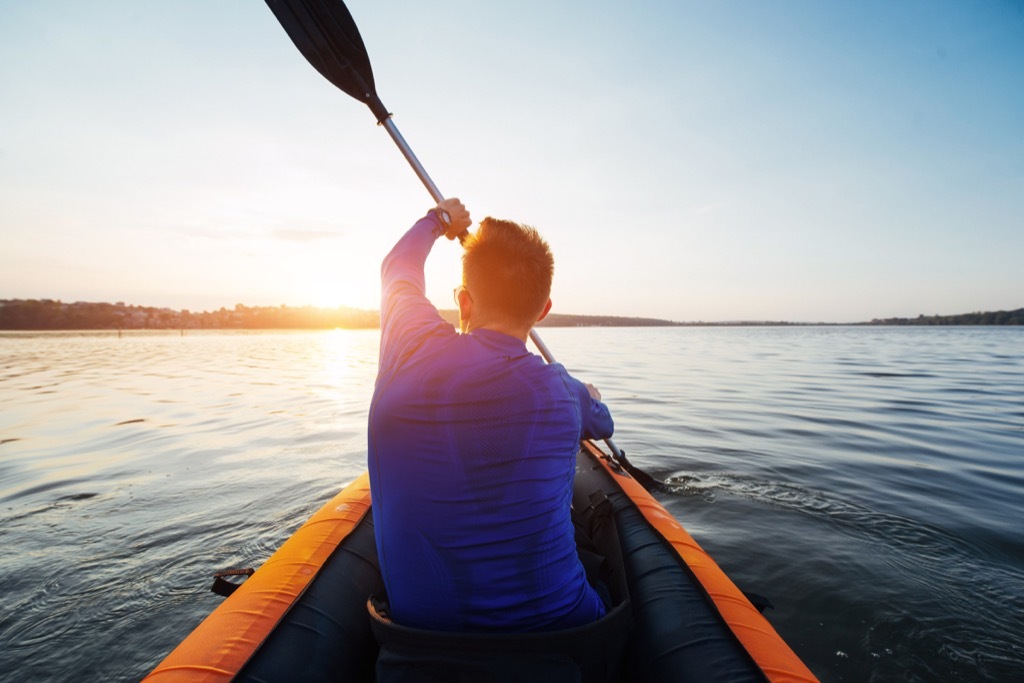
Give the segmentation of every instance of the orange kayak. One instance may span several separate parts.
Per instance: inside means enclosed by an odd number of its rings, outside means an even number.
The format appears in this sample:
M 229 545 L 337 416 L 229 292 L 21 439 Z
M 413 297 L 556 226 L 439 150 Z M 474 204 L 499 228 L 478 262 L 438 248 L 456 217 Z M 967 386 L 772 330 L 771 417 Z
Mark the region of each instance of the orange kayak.
M 148 683 L 176 681 L 374 681 L 380 647 L 372 629 L 366 600 L 381 588 L 374 538 L 368 475 L 362 474 L 317 512 L 146 677 Z M 617 561 L 627 602 L 618 612 L 629 612 L 630 625 L 621 662 L 609 681 L 668 681 L 672 680 L 805 682 L 817 680 L 756 607 L 653 496 L 595 444 L 585 441 L 577 457 L 573 509 L 598 508 L 614 519 Z M 527 639 L 512 647 L 534 648 Z

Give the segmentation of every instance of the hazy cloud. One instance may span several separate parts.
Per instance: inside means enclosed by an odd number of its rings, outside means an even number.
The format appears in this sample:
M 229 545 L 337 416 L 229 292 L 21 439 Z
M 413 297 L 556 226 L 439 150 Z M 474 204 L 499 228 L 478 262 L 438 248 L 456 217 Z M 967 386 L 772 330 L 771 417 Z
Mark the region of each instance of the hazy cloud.
M 714 203 L 705 205 L 697 208 L 694 211 L 695 214 L 700 215 L 708 214 L 723 208 L 727 205 L 725 202 Z
M 315 230 L 301 229 L 276 229 L 271 234 L 273 239 L 293 242 L 308 243 L 344 237 L 344 232 L 334 231 Z

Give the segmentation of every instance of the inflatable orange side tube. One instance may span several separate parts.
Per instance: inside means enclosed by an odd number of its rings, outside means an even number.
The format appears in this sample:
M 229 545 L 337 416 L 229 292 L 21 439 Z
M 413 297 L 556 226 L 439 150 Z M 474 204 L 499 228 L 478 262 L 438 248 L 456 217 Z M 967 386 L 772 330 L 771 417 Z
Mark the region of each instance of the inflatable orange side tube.
M 677 552 L 703 586 L 727 624 L 769 680 L 775 683 L 810 683 L 819 681 L 802 661 L 724 572 L 679 523 L 646 489 L 628 474 L 614 471 L 604 455 L 593 443 L 584 440 L 583 445 L 614 479 L 633 502 L 648 522 Z
M 319 510 L 282 545 L 264 564 L 215 610 L 143 680 L 149 683 L 184 683 L 229 681 L 237 674 L 303 592 L 326 560 L 340 543 L 359 523 L 370 508 L 369 475 L 364 473 Z

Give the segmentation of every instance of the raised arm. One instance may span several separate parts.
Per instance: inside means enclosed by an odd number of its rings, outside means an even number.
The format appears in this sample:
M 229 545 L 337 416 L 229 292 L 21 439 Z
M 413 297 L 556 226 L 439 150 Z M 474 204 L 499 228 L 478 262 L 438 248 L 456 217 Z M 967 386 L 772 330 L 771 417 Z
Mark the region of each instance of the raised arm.
M 385 258 L 381 267 L 381 330 L 380 365 L 382 370 L 401 363 L 409 350 L 415 347 L 422 335 L 447 325 L 425 294 L 424 264 L 437 238 L 444 234 L 452 239 L 470 224 L 469 213 L 457 198 L 446 199 L 419 220 L 403 235 Z

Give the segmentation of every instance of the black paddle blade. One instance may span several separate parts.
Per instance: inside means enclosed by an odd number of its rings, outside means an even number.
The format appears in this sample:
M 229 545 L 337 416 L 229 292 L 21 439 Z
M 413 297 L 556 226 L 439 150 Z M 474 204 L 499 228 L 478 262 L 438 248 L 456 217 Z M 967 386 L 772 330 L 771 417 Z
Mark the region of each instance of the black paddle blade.
M 357 27 L 342 0 L 266 0 L 267 4 L 298 49 L 313 67 L 336 86 L 354 98 L 366 104 L 380 123 L 390 116 L 376 93 L 370 61 Z

